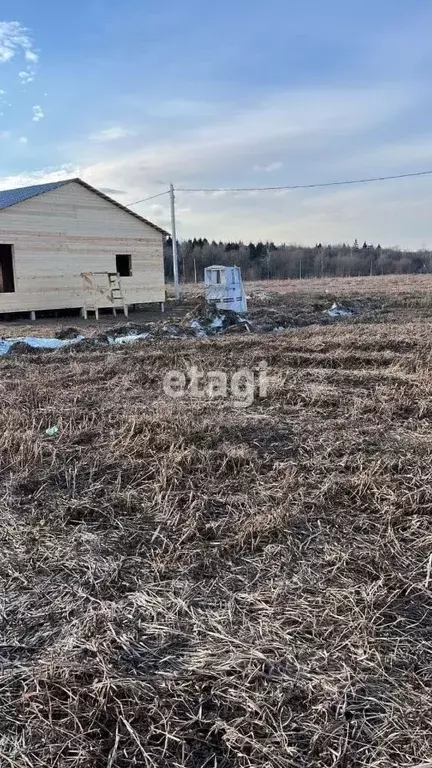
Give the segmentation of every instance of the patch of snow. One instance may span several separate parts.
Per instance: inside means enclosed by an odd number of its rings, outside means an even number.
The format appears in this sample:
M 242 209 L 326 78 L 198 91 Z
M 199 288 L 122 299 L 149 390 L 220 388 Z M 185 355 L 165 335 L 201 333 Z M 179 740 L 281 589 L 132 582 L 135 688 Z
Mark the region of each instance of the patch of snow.
M 134 341 L 147 338 L 151 335 L 149 332 L 138 334 L 128 334 L 127 336 L 123 336 L 112 338 L 114 337 L 109 337 L 109 344 L 122 344 L 127 342 Z
M 208 335 L 206 331 L 198 320 L 195 319 L 190 322 L 190 328 L 194 329 L 196 333 L 197 334 L 195 334 L 197 338 L 202 338 L 207 336 Z M 213 320 L 211 327 L 220 327 L 219 325 L 217 326 L 213 326 Z M 214 318 L 217 319 L 219 318 Z M 221 323 L 222 325 L 222 320 Z
M 352 316 L 353 312 L 346 308 L 337 304 L 335 301 L 332 306 L 329 310 L 324 310 L 324 313 L 332 317 L 345 316 Z
M 84 336 L 81 335 L 73 339 L 62 340 L 53 338 L 23 337 L 18 337 L 0 340 L 0 356 L 7 354 L 11 347 L 18 342 L 23 342 L 34 348 L 41 349 L 58 349 L 78 342 L 83 340 Z

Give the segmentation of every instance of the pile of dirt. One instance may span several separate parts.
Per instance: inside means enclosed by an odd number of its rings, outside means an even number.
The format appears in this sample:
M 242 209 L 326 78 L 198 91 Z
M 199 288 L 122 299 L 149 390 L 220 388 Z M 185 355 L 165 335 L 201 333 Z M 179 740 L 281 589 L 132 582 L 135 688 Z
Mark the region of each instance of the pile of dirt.
M 383 314 L 383 308 L 373 304 L 370 300 L 358 306 L 345 306 L 334 302 L 332 306 L 327 297 L 326 303 L 314 301 L 288 307 L 261 307 L 250 311 L 248 315 L 242 315 L 228 309 L 219 309 L 215 306 L 202 301 L 183 317 L 173 316 L 167 319 L 143 323 L 129 321 L 92 334 L 84 339 L 75 327 L 67 327 L 58 331 L 54 339 L 23 338 L 9 350 L 9 355 L 34 354 L 43 349 L 55 349 L 64 344 L 65 351 L 74 353 L 141 340 L 153 341 L 207 338 L 216 336 L 254 333 L 261 334 L 318 325 L 332 324 L 345 321 L 364 322 L 371 318 L 376 321 L 374 314 Z M 10 340 L 5 339 L 1 354 L 5 354 Z
M 185 326 L 180 322 L 175 322 L 170 320 L 160 323 L 155 323 L 149 333 L 149 337 L 155 339 L 164 339 L 162 338 L 179 339 L 189 337 L 195 337 L 195 331 L 186 325 Z
M 55 338 L 61 340 L 72 340 L 76 338 L 80 337 L 81 333 L 79 330 L 73 327 L 67 327 L 61 329 L 55 333 Z
M 17 341 L 11 345 L 9 349 L 6 353 L 7 356 L 14 356 L 31 355 L 40 354 L 41 350 L 33 347 L 29 344 L 25 342 L 21 341 Z
M 197 305 L 194 309 L 181 318 L 173 317 L 169 319 L 141 324 L 130 322 L 120 326 L 115 326 L 107 330 L 103 335 L 106 339 L 116 341 L 123 340 L 127 341 L 128 337 L 141 337 L 151 340 L 195 338 L 209 337 L 225 333 L 243 333 L 252 330 L 252 326 L 248 319 L 230 310 L 220 310 L 211 305 L 207 304 L 203 301 Z M 94 338 L 103 340 L 100 333 Z
M 118 325 L 114 326 L 106 331 L 107 337 L 115 338 L 140 335 L 150 331 L 154 324 L 155 323 L 137 323 L 130 321 L 122 325 Z
M 240 334 L 249 333 L 253 330 L 251 323 L 247 320 L 239 320 L 238 322 L 223 329 L 222 333 L 226 335 Z
M 354 310 L 345 305 L 341 304 L 336 301 L 334 301 L 330 309 L 325 309 L 324 311 L 328 316 L 333 317 L 350 317 L 354 315 Z
M 85 351 L 96 351 L 97 349 L 101 349 L 108 344 L 108 339 L 107 341 L 102 333 L 97 337 L 89 338 L 85 338 L 60 350 L 60 354 L 73 354 Z
M 239 333 L 252 329 L 248 318 L 233 311 L 228 309 L 220 309 L 215 306 L 204 301 L 199 304 L 183 318 L 181 325 L 183 329 L 187 329 L 191 328 L 195 331 L 197 336 L 212 336 L 229 331 L 232 333 L 235 327 Z

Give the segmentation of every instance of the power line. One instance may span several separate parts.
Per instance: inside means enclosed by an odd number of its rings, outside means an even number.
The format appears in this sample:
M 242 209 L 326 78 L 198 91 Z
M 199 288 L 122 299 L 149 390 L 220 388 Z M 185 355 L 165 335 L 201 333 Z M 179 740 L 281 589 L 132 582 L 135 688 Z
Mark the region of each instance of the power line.
M 124 204 L 129 207 L 155 199 L 170 193 L 170 192 L 171 191 L 167 190 L 163 192 L 143 199 L 134 202 Z
M 337 181 L 316 183 L 265 187 L 254 187 L 232 188 L 227 187 L 207 188 L 176 188 L 176 192 L 195 193 L 201 192 L 205 193 L 226 192 L 236 193 L 237 192 L 259 192 L 306 189 L 310 189 L 332 187 L 346 185 L 365 184 L 383 181 L 394 180 L 417 177 L 422 177 L 432 175 L 432 169 L 424 171 L 393 175 L 372 177 L 358 179 Z M 165 191 L 136 201 L 124 204 L 130 207 L 170 194 L 170 189 Z
M 229 188 L 220 187 L 218 188 L 177 188 L 176 191 L 181 192 L 193 193 L 198 192 L 210 193 L 215 192 L 241 192 L 264 191 L 294 190 L 303 189 L 308 189 L 348 185 L 363 184 L 381 181 L 394 180 L 414 177 L 418 177 L 432 175 L 432 169 L 427 171 L 415 172 L 403 174 L 348 180 L 309 184 L 305 184 L 278 186 L 269 187 Z
M 176 188 L 177 192 L 195 193 L 200 192 L 206 193 L 223 192 L 242 192 L 295 190 L 302 189 L 309 189 L 331 187 L 346 185 L 364 184 L 391 180 L 395 180 L 432 175 L 432 170 L 393 175 L 373 177 L 349 180 L 304 184 L 263 187 L 254 187 L 232 188 L 225 187 L 209 188 Z M 133 202 L 126 203 L 126 206 L 130 207 L 170 194 L 170 190 L 165 191 Z
M 432 175 L 432 170 L 414 172 L 402 174 L 365 178 L 359 179 L 307 184 L 290 185 L 267 187 L 241 188 L 179 188 L 175 191 L 190 193 L 199 192 L 209 193 L 214 192 L 234 192 L 270 191 L 289 190 L 308 189 L 348 185 L 363 184 L 382 181 L 402 179 L 412 177 L 419 177 Z M 176 225 L 175 216 L 175 193 L 174 186 L 171 182 L 170 189 L 154 195 L 126 204 L 130 207 L 159 198 L 168 194 L 170 195 L 171 211 L 173 254 L 173 268 L 176 300 L 180 295 L 178 277 L 177 250 Z

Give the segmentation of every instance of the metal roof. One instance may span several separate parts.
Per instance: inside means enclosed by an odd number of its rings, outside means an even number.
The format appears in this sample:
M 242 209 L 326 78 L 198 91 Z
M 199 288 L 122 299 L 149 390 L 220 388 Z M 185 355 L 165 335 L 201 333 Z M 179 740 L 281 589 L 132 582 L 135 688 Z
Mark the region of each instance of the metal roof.
M 62 186 L 68 182 L 66 181 L 60 181 L 44 184 L 35 185 L 9 190 L 0 190 L 0 209 L 4 209 L 43 193 L 50 191 Z
M 79 178 L 73 178 L 55 182 L 35 185 L 9 190 L 0 190 L 0 211 L 14 205 L 39 195 L 53 190 L 72 182 L 78 183 L 82 186 L 123 210 L 159 232 L 166 236 L 170 234 L 167 231 L 136 213 L 99 190 L 93 187 Z

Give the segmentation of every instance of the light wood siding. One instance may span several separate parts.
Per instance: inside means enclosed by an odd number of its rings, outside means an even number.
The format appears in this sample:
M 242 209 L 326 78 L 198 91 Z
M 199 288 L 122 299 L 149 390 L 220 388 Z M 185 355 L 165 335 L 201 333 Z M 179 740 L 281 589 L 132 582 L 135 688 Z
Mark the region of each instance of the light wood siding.
M 0 294 L 0 312 L 83 307 L 85 302 L 82 272 L 116 272 L 116 254 L 132 254 L 132 276 L 120 279 L 127 304 L 165 301 L 163 262 L 163 234 L 74 181 L 64 186 L 0 211 L 0 243 L 12 244 L 14 253 L 15 294 Z M 98 293 L 96 304 L 100 307 L 110 307 L 111 303 L 104 294 Z

